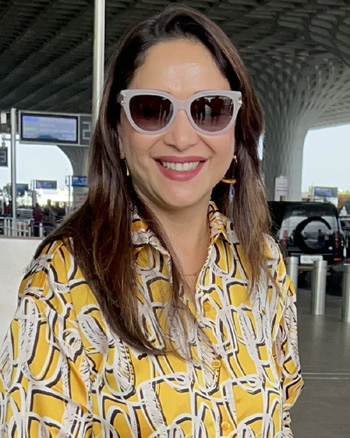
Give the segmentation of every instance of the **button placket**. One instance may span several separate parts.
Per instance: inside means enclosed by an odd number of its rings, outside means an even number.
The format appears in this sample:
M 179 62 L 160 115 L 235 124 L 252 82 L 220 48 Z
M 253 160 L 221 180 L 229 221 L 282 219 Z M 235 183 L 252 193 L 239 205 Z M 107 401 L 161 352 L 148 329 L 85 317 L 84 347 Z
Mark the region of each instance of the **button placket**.
M 203 304 L 203 309 L 205 312 L 209 312 L 212 308 L 212 305 L 207 301 L 206 300 Z
M 222 364 L 220 359 L 219 358 L 215 358 L 217 359 L 214 359 L 212 363 L 212 367 L 217 370 L 219 370 L 221 368 Z
M 227 421 L 223 421 L 221 424 L 221 427 L 223 431 L 227 431 L 231 428 L 231 424 Z

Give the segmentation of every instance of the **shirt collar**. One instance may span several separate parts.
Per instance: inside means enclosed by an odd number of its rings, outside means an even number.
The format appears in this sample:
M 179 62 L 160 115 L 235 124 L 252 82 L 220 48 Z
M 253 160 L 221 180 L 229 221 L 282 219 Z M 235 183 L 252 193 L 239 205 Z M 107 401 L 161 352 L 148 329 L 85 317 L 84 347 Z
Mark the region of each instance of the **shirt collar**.
M 159 239 L 143 219 L 139 215 L 135 206 L 134 205 L 132 213 L 132 242 L 135 247 L 136 251 L 138 251 L 143 247 L 148 244 L 159 250 L 160 252 L 168 254 L 162 245 Z M 227 217 L 220 212 L 214 202 L 210 202 L 208 209 L 208 217 L 210 229 L 210 246 L 218 239 L 220 235 L 226 240 L 230 242 L 228 235 L 228 230 L 232 230 L 232 223 Z
M 214 202 L 210 202 L 208 210 L 208 215 L 210 230 L 210 244 L 213 244 L 217 240 L 220 235 L 226 240 L 230 242 L 228 235 L 228 230 L 232 230 L 232 223 L 229 218 L 222 214 L 218 209 Z
M 147 245 L 151 245 L 162 253 L 169 255 L 161 243 L 159 239 L 153 231 L 141 217 L 138 212 L 136 206 L 133 206 L 132 217 L 132 229 L 131 227 L 132 235 L 132 242 L 135 248 L 136 252 L 140 250 Z

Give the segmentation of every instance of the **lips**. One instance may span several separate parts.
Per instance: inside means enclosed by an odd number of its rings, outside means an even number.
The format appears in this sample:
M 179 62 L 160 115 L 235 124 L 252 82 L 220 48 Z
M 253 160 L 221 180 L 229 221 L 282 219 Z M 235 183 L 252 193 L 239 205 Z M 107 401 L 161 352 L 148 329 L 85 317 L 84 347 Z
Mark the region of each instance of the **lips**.
M 206 160 L 205 158 L 197 156 L 185 157 L 168 157 L 156 157 L 155 160 L 159 169 L 164 176 L 169 179 L 179 181 L 187 181 L 195 177 L 201 170 Z

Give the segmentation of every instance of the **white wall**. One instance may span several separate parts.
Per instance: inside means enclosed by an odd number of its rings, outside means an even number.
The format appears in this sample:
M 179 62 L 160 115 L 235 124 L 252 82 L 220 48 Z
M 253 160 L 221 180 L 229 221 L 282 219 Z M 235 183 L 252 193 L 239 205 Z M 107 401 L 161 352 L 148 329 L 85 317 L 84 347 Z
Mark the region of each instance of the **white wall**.
M 33 256 L 36 249 L 40 242 L 40 239 L 30 238 L 4 237 L 0 237 L 0 344 L 1 344 L 15 311 L 17 303 L 18 288 L 23 275 Z

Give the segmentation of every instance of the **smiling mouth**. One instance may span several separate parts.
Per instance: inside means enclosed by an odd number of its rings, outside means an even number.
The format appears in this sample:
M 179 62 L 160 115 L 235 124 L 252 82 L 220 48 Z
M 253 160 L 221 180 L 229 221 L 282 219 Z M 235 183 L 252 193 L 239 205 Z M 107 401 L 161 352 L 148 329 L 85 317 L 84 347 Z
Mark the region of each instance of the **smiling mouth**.
M 179 163 L 171 162 L 159 161 L 159 162 L 164 168 L 180 172 L 184 172 L 193 170 L 197 168 L 201 163 L 200 161 L 193 162 Z

